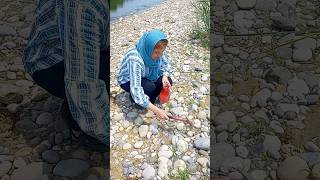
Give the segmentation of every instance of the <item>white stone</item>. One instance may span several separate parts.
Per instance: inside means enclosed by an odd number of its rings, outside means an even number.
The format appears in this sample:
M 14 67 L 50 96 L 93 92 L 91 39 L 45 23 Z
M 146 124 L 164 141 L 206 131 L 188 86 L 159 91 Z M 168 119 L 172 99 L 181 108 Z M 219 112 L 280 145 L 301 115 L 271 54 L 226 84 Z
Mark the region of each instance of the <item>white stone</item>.
M 209 162 L 209 160 L 208 159 L 204 157 L 201 157 L 197 159 L 197 161 L 201 166 L 206 168 Z
M 168 163 L 169 159 L 165 157 L 159 157 L 158 162 L 159 162 L 158 173 L 159 177 L 162 178 L 166 177 L 167 176 L 169 172 L 168 167 Z
M 134 147 L 138 149 L 142 147 L 143 143 L 143 141 L 139 141 L 135 143 L 134 146 Z
M 197 128 L 201 128 L 201 121 L 197 119 L 194 119 L 193 125 Z
M 184 161 L 182 160 L 179 160 L 175 161 L 174 165 L 174 169 L 178 170 L 182 170 L 186 169 L 186 165 Z
M 187 151 L 188 149 L 188 143 L 185 141 L 181 139 L 179 141 L 178 139 L 177 145 L 177 149 L 178 151 L 183 153 Z
M 149 179 L 153 177 L 154 175 L 155 177 L 155 169 L 151 166 L 149 166 L 143 170 L 143 176 L 145 179 Z
M 139 133 L 140 137 L 146 137 L 147 133 L 149 128 L 148 125 L 141 125 L 139 128 Z
M 124 150 L 131 149 L 132 145 L 129 143 L 127 143 L 123 145 L 123 148 Z
M 177 124 L 177 129 L 181 131 L 182 130 L 184 129 L 184 123 L 180 122 Z

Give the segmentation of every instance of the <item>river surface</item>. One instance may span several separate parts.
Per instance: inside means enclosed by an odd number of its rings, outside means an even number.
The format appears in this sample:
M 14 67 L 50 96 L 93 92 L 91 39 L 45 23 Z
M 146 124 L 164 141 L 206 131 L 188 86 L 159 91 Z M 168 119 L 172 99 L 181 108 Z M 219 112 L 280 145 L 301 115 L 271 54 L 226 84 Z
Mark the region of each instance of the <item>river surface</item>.
M 159 4 L 163 2 L 165 0 L 111 0 L 110 8 L 111 10 L 110 14 L 111 16 L 111 21 L 114 21 L 120 18 L 121 17 L 127 16 L 142 10 L 144 10 Z

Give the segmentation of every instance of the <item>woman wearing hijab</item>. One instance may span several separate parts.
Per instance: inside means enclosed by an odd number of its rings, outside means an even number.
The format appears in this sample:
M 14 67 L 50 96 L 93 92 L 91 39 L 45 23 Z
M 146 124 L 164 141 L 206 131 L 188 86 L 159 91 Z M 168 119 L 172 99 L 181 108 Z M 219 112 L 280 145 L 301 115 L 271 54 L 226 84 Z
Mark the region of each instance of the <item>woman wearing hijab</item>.
M 144 33 L 137 43 L 135 48 L 129 50 L 124 57 L 122 61 L 118 79 L 118 82 L 121 88 L 130 93 L 133 100 L 137 104 L 144 108 L 148 109 L 152 111 L 160 118 L 165 119 L 169 119 L 165 111 L 161 109 L 154 105 L 157 98 L 161 91 L 162 87 L 167 86 L 172 87 L 172 70 L 167 56 L 163 53 L 168 43 L 168 40 L 166 36 L 162 31 L 158 30 L 153 30 Z

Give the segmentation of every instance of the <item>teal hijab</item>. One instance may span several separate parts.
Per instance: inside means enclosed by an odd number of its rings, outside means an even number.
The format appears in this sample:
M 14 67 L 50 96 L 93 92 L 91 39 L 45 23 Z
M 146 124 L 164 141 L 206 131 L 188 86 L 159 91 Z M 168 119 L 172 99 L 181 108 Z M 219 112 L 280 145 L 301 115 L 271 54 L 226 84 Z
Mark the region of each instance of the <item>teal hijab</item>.
M 167 36 L 161 31 L 157 29 L 151 31 L 145 32 L 136 45 L 136 48 L 143 60 L 146 67 L 148 68 L 149 72 L 146 76 L 149 80 L 157 80 L 157 79 L 160 75 L 160 60 L 158 59 L 152 59 L 152 55 L 155 45 L 161 40 L 167 39 Z

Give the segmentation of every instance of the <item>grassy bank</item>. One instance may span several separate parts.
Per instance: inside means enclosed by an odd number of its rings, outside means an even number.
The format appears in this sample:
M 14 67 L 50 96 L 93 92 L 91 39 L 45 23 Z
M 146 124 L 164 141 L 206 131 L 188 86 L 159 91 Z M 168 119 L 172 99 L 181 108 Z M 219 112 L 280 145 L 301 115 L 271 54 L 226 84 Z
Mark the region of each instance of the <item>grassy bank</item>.
M 197 20 L 192 31 L 193 38 L 199 39 L 204 47 L 209 47 L 210 37 L 209 39 L 210 31 L 210 1 L 208 0 L 198 0 L 192 5 L 194 6 Z

